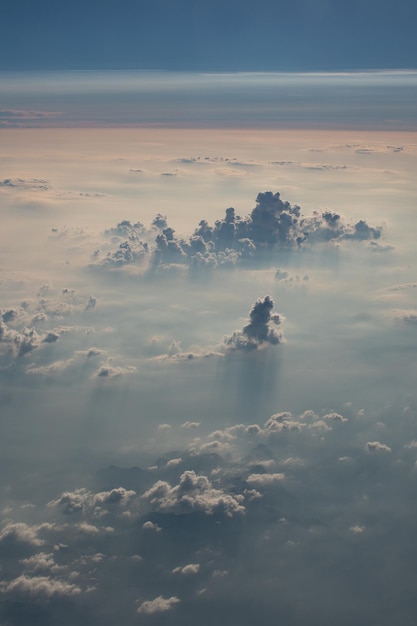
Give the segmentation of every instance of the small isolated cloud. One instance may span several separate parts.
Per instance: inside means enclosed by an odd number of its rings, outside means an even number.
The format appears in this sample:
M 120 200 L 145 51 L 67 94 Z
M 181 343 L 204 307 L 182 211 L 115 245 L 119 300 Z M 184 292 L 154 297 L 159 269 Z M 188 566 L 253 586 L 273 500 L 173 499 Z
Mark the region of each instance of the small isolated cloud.
M 91 310 L 95 308 L 97 303 L 97 299 L 94 296 L 90 295 L 85 306 L 85 310 Z
M 380 243 L 376 241 L 370 241 L 368 245 L 369 245 L 369 249 L 373 252 L 378 253 L 385 253 L 390 252 L 395 249 L 395 246 L 386 243 L 384 244 Z
M 44 179 L 32 178 L 28 179 L 18 178 L 7 178 L 0 181 L 0 187 L 11 188 L 15 188 L 27 190 L 40 190 L 44 191 L 48 190 L 49 186 L 48 181 Z
M 170 459 L 167 463 L 167 467 L 174 467 L 181 464 L 183 462 L 182 458 L 178 457 L 180 458 L 176 458 Z
M 149 520 L 145 522 L 144 522 L 142 526 L 142 527 L 144 530 L 148 530 L 156 532 L 160 532 L 161 530 L 161 528 L 156 524 Z
M 258 474 L 254 473 L 254 474 L 249 475 L 246 481 L 249 485 L 260 489 L 269 487 L 274 486 L 278 484 L 282 484 L 285 479 L 285 474 L 281 473 L 263 474 Z
M 359 535 L 357 534 L 361 534 L 365 531 L 365 527 L 360 525 L 354 525 L 350 527 L 350 531 L 354 534 Z
M 136 368 L 133 366 L 124 367 L 111 365 L 110 364 L 106 364 L 101 366 L 95 375 L 97 378 L 106 380 L 107 379 L 115 379 L 127 374 L 132 374 L 136 372 Z
M 335 422 L 345 422 L 349 420 L 340 414 L 335 412 L 330 412 L 332 413 L 325 414 L 323 417 L 324 420 L 327 420 Z
M 287 271 L 278 268 L 275 273 L 275 280 L 281 283 L 281 284 L 285 284 L 291 286 L 300 286 L 306 283 L 310 278 L 308 274 L 304 274 L 301 278 L 298 274 L 292 275 Z
M 275 279 L 278 281 L 284 281 L 288 279 L 289 277 L 289 273 L 286 271 L 278 268 L 275 273 Z
M 381 452 L 385 453 L 386 452 L 392 452 L 392 449 L 388 446 L 378 441 L 374 441 L 372 442 L 367 442 L 366 446 L 369 452 L 376 452 L 378 453 Z
M 172 573 L 186 575 L 184 576 L 195 575 L 200 571 L 200 564 L 196 563 L 188 564 L 182 567 L 177 567 L 172 570 Z
M 236 331 L 229 337 L 225 339 L 225 344 L 228 349 L 233 350 L 238 350 L 249 351 L 264 347 L 268 344 L 277 345 L 283 341 L 282 333 L 275 328 L 281 324 L 281 316 L 277 313 L 273 314 L 272 311 L 274 304 L 273 300 L 267 295 L 262 299 L 258 299 L 251 308 L 249 315 L 249 323 L 244 326 L 242 330 Z
M 181 600 L 175 596 L 172 596 L 168 598 L 164 598 L 163 596 L 159 596 L 154 599 L 145 601 L 140 605 L 137 612 L 141 614 L 145 614 L 149 615 L 157 613 L 166 612 L 172 610 Z
M 200 426 L 200 422 L 186 421 L 180 425 L 181 428 L 188 429 L 192 429 L 197 428 Z

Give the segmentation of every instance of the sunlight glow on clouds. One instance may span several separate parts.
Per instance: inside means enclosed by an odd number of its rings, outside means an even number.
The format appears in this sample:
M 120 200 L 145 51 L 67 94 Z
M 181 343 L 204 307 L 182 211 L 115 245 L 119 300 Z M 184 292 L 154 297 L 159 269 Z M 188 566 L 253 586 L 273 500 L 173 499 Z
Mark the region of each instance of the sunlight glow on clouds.
M 317 624 L 383 626 L 410 622 L 415 616 L 415 493 L 417 473 L 415 366 L 416 332 L 416 133 L 403 131 L 413 118 L 403 88 L 414 94 L 415 75 L 395 73 L 391 76 L 182 76 L 144 76 L 139 95 L 136 76 L 74 76 L 54 82 L 52 76 L 10 77 L 6 83 L 1 150 L 0 348 L 1 558 L 0 621 L 15 626 L 32 623 L 138 624 L 214 623 Z M 140 94 L 154 122 L 178 123 L 181 98 L 168 121 L 166 95 L 181 92 L 193 108 L 208 94 L 221 102 L 201 128 L 51 128 L 46 104 L 70 125 L 144 124 L 148 113 L 130 117 Z M 395 132 L 369 131 L 363 98 L 369 92 L 390 93 L 403 102 L 403 110 L 383 103 L 372 121 L 381 128 L 387 105 Z M 332 119 L 325 118 L 332 85 L 353 90 L 342 110 L 332 102 Z M 262 118 L 269 130 L 255 128 L 265 94 L 276 114 Z M 290 95 L 294 87 L 311 96 L 295 113 Z M 87 120 L 89 105 L 115 88 L 115 94 Z M 84 96 L 66 109 L 59 106 L 70 92 Z M 309 103 L 320 113 L 316 120 L 302 117 Z M 193 126 L 206 114 L 200 110 L 184 123 Z M 231 129 L 235 100 L 240 100 L 235 122 L 243 128 Z M 121 95 L 128 95 L 125 109 L 119 109 Z M 246 99 L 255 84 L 254 103 Z M 162 108 L 151 111 L 156 97 Z M 292 115 L 299 128 L 290 130 Z

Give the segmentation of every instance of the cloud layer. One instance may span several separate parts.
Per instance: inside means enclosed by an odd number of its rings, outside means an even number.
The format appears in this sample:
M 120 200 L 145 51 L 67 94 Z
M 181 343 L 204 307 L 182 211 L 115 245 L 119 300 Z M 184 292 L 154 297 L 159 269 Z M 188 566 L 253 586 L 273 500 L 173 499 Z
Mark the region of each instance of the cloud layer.
M 4 164 L 0 193 L 4 218 L 1 232 L 0 275 L 2 298 L 0 305 L 0 561 L 0 622 L 12 626 L 35 624 L 167 624 L 260 623 L 316 626 L 336 623 L 386 626 L 413 622 L 415 613 L 415 487 L 416 475 L 415 312 L 415 137 L 406 133 L 280 132 L 181 129 L 17 130 L 4 132 L 0 158 Z M 40 98 L 36 107 L 10 106 L 9 123 L 39 123 L 35 113 L 44 109 Z

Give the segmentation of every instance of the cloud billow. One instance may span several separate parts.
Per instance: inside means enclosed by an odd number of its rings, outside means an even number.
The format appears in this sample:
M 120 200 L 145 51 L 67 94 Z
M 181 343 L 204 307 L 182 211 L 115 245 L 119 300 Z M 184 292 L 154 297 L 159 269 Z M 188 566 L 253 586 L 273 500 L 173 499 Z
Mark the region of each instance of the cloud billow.
M 283 334 L 275 328 L 281 324 L 281 316 L 277 313 L 272 313 L 274 303 L 268 294 L 262 299 L 258 299 L 251 308 L 249 315 L 249 323 L 244 326 L 241 330 L 236 331 L 229 337 L 225 338 L 225 345 L 230 350 L 238 350 L 249 351 L 264 347 L 269 344 L 276 345 L 283 341 Z
M 248 608 L 261 598 L 255 609 L 262 623 L 272 624 L 269 615 L 279 613 L 284 602 L 295 606 L 300 595 L 306 608 L 301 620 L 309 626 L 337 619 L 342 606 L 356 606 L 358 576 L 367 601 L 348 616 L 365 623 L 388 625 L 387 607 L 376 602 L 383 590 L 400 607 L 406 600 L 412 607 L 403 614 L 412 619 L 413 603 L 412 586 L 404 592 L 403 580 L 412 580 L 415 563 L 404 546 L 411 546 L 415 532 L 415 515 L 410 505 L 415 488 L 415 449 L 413 422 L 402 421 L 399 438 L 392 421 L 385 424 L 346 406 L 343 414 L 330 410 L 306 410 L 301 414 L 282 411 L 257 424 L 235 423 L 196 438 L 184 431 L 191 423 L 171 427 L 170 431 L 181 430 L 184 448 L 169 451 L 147 468 L 111 466 L 94 478 L 90 486 L 63 492 L 46 504 L 42 498 L 36 505 L 15 507 L 12 516 L 27 520 L 12 522 L 10 510 L 0 532 L 0 552 L 2 557 L 1 618 L 16 625 L 29 623 L 19 618 L 18 607 L 25 607 L 28 615 L 41 606 L 44 623 L 72 623 L 113 624 L 123 614 L 123 624 L 134 625 L 138 619 L 164 623 L 167 619 L 182 623 L 188 614 L 205 626 L 240 607 L 243 626 L 254 621 Z M 391 544 L 395 553 L 405 555 L 399 566 L 389 569 L 390 559 L 380 548 L 382 540 Z M 215 438 L 226 445 L 220 454 L 208 453 L 206 444 Z M 322 608 L 332 580 L 336 581 L 334 606 Z M 381 572 L 376 589 L 368 586 L 377 562 Z M 268 316 L 264 308 L 253 309 L 257 312 L 250 318 L 265 322 Z M 288 624 L 299 623 L 299 610 L 288 613 Z M 393 587 L 392 574 L 400 577 L 400 585 Z M 384 426 L 384 443 L 375 438 Z M 309 585 L 298 585 L 301 576 Z
M 148 229 L 139 222 L 132 224 L 125 219 L 114 228 L 106 230 L 104 235 L 119 247 L 102 258 L 98 265 L 118 267 L 128 264 L 141 264 L 149 260 L 149 270 L 154 271 L 160 267 L 178 267 L 189 268 L 192 272 L 253 263 L 257 261 L 272 262 L 279 251 L 325 242 L 349 240 L 362 241 L 373 241 L 381 237 L 381 228 L 371 227 L 362 219 L 353 224 L 347 222 L 338 214 L 328 210 L 321 212 L 314 211 L 311 215 L 305 217 L 300 207 L 283 200 L 279 192 L 266 191 L 258 193 L 255 206 L 248 216 L 241 218 L 232 206 L 226 209 L 224 218 L 215 221 L 214 225 L 210 225 L 207 220 L 202 219 L 190 237 L 186 238 L 176 236 L 174 229 L 168 226 L 166 216 L 158 214 Z
M 315 212 L 310 216 L 303 216 L 300 206 L 282 200 L 279 192 L 266 191 L 258 194 L 255 207 L 247 217 L 243 219 L 236 215 L 234 208 L 227 208 L 224 220 L 217 220 L 212 228 L 204 219 L 195 231 L 193 236 L 201 236 L 205 242 L 212 242 L 212 246 L 217 251 L 233 248 L 238 252 L 242 260 L 256 253 L 292 247 L 297 247 L 310 242 L 350 239 L 359 240 L 378 239 L 381 235 L 381 229 L 369 227 L 365 221 L 361 220 L 354 225 L 345 223 L 341 216 L 328 210 L 321 213 Z
M 188 514 L 195 512 L 200 512 L 210 515 L 215 514 L 230 517 L 244 513 L 244 508 L 241 503 L 243 499 L 241 495 L 231 495 L 220 489 L 214 488 L 210 480 L 205 475 L 198 475 L 192 470 L 187 470 L 181 476 L 178 484 L 173 487 L 166 481 L 159 481 L 143 494 L 144 500 L 148 501 L 154 510 L 165 513 Z

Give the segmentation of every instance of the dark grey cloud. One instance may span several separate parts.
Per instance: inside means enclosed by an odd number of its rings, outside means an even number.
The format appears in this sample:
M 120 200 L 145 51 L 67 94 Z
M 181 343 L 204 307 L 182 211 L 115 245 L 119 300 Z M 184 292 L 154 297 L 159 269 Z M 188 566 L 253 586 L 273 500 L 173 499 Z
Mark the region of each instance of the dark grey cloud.
M 95 266 L 108 266 L 119 267 L 131 264 L 142 264 L 149 260 L 149 271 L 184 268 L 199 274 L 205 270 L 209 271 L 218 268 L 229 268 L 237 265 L 272 264 L 281 252 L 325 242 L 336 242 L 352 240 L 376 242 L 381 236 L 381 227 L 371 227 L 363 220 L 353 223 L 346 222 L 341 215 L 328 210 L 308 216 L 303 215 L 301 208 L 281 199 L 280 193 L 267 192 L 258 193 L 255 207 L 247 217 L 241 218 L 232 206 L 226 209 L 225 217 L 210 225 L 207 220 L 202 220 L 191 236 L 186 238 L 176 235 L 176 231 L 167 224 L 166 216 L 157 215 L 150 228 L 146 228 L 139 222 L 132 224 L 127 220 L 120 222 L 116 227 L 105 231 L 105 236 L 119 247 L 104 255 L 100 250 L 95 253 Z
M 225 344 L 228 349 L 248 351 L 255 350 L 268 344 L 277 345 L 283 341 L 283 335 L 276 327 L 281 325 L 282 319 L 278 313 L 272 313 L 274 303 L 270 296 L 266 296 L 262 299 L 258 299 L 251 308 L 249 315 L 249 323 L 244 326 L 242 330 L 236 331 L 229 337 L 225 339 Z
M 97 298 L 91 295 L 90 295 L 85 306 L 85 310 L 91 310 L 95 308 L 97 303 Z
M 14 321 L 17 317 L 18 313 L 16 309 L 6 309 L 8 310 L 4 310 L 1 314 L 1 319 L 6 323 Z
M 282 333 L 279 329 L 283 320 L 280 314 L 272 312 L 274 305 L 273 301 L 268 295 L 263 298 L 258 299 L 253 305 L 249 313 L 249 320 L 241 330 L 237 330 L 230 336 L 225 338 L 222 344 L 210 347 L 195 346 L 189 350 L 183 350 L 179 341 L 172 341 L 167 352 L 151 358 L 155 361 L 167 361 L 176 362 L 197 360 L 213 357 L 222 357 L 235 351 L 248 352 L 266 347 L 268 345 L 276 345 L 285 341 Z
M 57 332 L 53 330 L 47 332 L 42 341 L 46 343 L 53 343 L 57 341 L 60 337 L 60 334 Z

